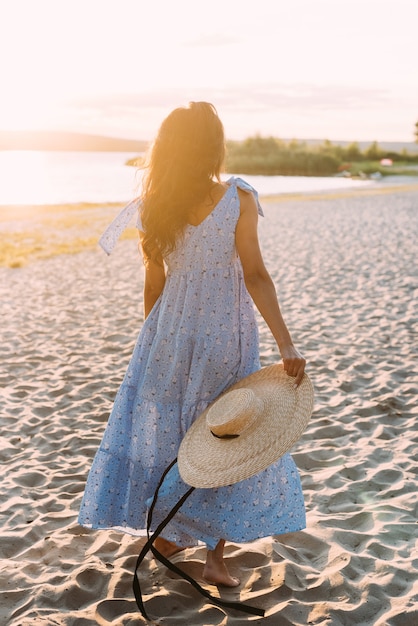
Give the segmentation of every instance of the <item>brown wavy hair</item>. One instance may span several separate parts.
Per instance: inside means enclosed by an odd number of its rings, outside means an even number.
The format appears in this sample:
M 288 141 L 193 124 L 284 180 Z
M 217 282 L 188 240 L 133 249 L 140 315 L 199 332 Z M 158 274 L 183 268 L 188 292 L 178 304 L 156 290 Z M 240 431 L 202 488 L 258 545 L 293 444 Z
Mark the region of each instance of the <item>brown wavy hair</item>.
M 151 149 L 143 178 L 142 193 L 141 221 L 145 236 L 142 241 L 144 253 L 148 258 L 157 260 L 173 251 L 189 220 L 191 211 L 204 201 L 214 184 L 214 178 L 220 183 L 220 175 L 225 156 L 225 142 L 223 126 L 213 105 L 206 102 L 191 102 L 188 107 L 182 107 L 174 109 L 163 122 Z

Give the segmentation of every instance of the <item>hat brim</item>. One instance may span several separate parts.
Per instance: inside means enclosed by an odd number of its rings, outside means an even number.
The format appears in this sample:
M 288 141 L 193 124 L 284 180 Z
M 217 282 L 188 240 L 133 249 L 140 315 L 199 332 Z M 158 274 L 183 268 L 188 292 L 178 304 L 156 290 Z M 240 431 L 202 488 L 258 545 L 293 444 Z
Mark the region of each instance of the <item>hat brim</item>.
M 244 388 L 252 389 L 256 396 L 263 399 L 264 407 L 257 420 L 238 437 L 231 439 L 221 439 L 213 435 L 207 425 L 206 416 L 212 404 L 200 415 L 187 432 L 180 446 L 178 454 L 178 466 L 181 477 L 188 485 L 199 488 L 212 488 L 230 485 L 255 475 L 276 461 L 292 447 L 301 436 L 306 428 L 313 410 L 314 393 L 312 384 L 306 373 L 299 386 L 294 388 L 294 379 L 286 374 L 282 365 L 273 365 L 262 369 L 236 383 L 219 397 L 222 397 L 231 391 Z

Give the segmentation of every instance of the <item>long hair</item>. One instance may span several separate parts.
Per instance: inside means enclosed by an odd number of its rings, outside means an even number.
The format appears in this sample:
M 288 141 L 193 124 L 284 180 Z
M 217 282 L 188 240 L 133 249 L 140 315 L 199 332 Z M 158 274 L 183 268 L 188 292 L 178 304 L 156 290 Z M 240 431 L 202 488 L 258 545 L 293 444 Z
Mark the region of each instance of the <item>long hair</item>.
M 191 102 L 188 107 L 177 108 L 169 114 L 162 124 L 152 147 L 143 179 L 141 219 L 145 236 L 142 243 L 145 255 L 151 259 L 159 259 L 173 251 L 188 222 L 191 210 L 200 204 L 208 195 L 215 179 L 219 181 L 225 155 L 225 143 L 223 126 L 213 105 L 206 102 Z

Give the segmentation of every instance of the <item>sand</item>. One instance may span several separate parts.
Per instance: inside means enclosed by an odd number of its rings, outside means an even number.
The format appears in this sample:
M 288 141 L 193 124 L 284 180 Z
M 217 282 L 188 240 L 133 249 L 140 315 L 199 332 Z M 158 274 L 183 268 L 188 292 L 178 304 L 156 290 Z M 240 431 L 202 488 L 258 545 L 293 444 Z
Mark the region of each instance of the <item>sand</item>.
M 227 599 L 246 601 L 267 611 L 264 619 L 214 607 L 184 582 L 148 556 L 141 572 L 147 610 L 161 626 L 192 626 L 262 624 L 266 626 L 345 625 L 406 626 L 418 624 L 417 426 L 418 266 L 418 189 L 398 189 L 394 191 L 284 199 L 264 203 L 266 216 L 259 228 L 267 264 L 278 288 L 284 314 L 296 342 L 308 359 L 308 371 L 316 390 L 315 412 L 307 430 L 292 452 L 301 473 L 307 510 L 307 530 L 246 545 L 227 544 L 229 570 L 241 577 L 242 585 L 235 591 L 207 587 Z M 86 477 L 142 321 L 142 267 L 134 241 L 121 241 L 109 259 L 98 249 L 31 262 L 21 268 L 0 268 L 0 308 L 2 324 L 1 392 L 1 517 L 0 624 L 10 626 L 64 625 L 69 626 L 146 624 L 136 609 L 131 587 L 133 568 L 143 540 L 111 531 L 87 531 L 75 523 Z M 186 551 L 183 567 L 200 579 L 205 554 L 203 547 Z M 261 326 L 262 365 L 273 363 L 277 353 L 265 326 Z

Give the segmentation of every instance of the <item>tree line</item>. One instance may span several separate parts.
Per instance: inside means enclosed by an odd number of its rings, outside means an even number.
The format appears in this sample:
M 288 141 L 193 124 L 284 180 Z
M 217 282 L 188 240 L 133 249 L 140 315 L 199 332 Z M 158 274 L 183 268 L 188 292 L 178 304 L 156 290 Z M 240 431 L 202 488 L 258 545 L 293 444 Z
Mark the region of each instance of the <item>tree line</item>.
M 328 140 L 317 146 L 309 146 L 304 142 L 293 140 L 288 142 L 272 137 L 262 137 L 257 135 L 241 141 L 227 141 L 226 170 L 231 173 L 238 173 L 256 175 L 290 175 L 321 176 L 332 175 L 345 171 L 356 174 L 363 163 L 365 171 L 372 169 L 382 171 L 379 166 L 381 159 L 390 159 L 394 165 L 406 165 L 418 163 L 418 154 L 411 154 L 404 150 L 400 153 L 381 149 L 378 143 L 374 142 L 364 150 L 361 150 L 357 142 L 344 146 L 333 144 Z

